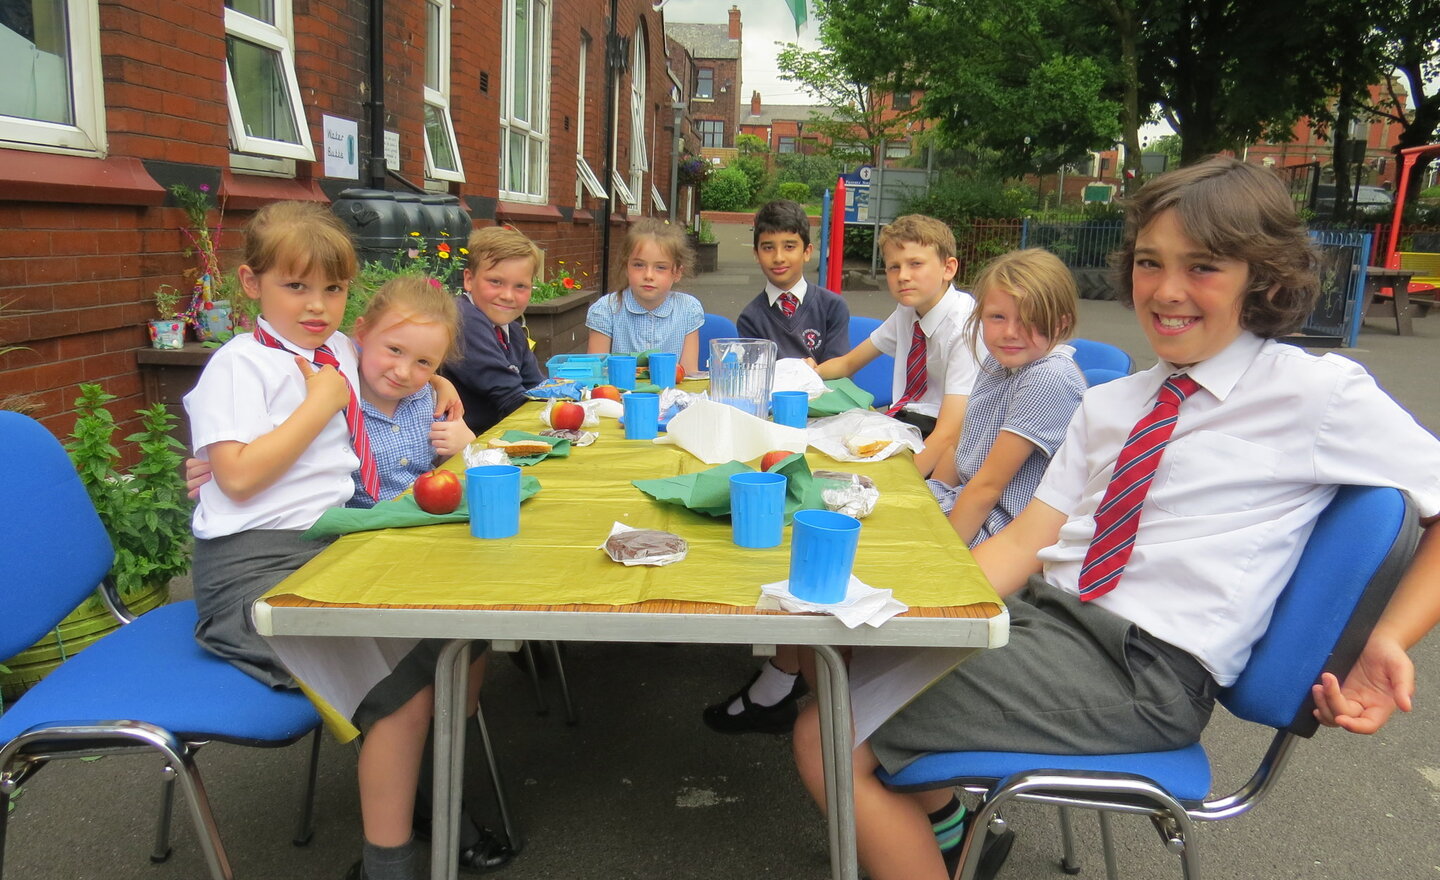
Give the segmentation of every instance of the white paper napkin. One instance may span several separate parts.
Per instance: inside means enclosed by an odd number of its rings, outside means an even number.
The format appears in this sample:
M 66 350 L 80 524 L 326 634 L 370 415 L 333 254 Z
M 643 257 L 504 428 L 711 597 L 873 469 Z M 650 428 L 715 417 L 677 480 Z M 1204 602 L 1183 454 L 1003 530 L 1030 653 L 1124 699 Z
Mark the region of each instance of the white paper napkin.
M 817 372 L 806 363 L 804 359 L 796 358 L 785 358 L 777 361 L 772 387 L 772 391 L 806 391 L 811 401 L 829 390 Z
M 876 628 L 897 614 L 907 611 L 909 606 L 893 598 L 893 590 L 869 587 L 852 575 L 844 599 L 836 604 L 817 603 L 797 598 L 790 592 L 788 580 L 762 585 L 760 598 L 756 607 L 764 609 L 780 609 L 792 612 L 816 612 L 833 614 L 849 628 L 855 628 L 864 623 Z
M 755 417 L 734 407 L 707 400 L 697 400 L 670 420 L 667 434 L 656 439 L 654 443 L 679 445 L 702 461 L 711 464 L 719 464 L 731 461 L 751 461 L 772 450 L 804 452 L 807 446 L 805 429 L 780 425 Z

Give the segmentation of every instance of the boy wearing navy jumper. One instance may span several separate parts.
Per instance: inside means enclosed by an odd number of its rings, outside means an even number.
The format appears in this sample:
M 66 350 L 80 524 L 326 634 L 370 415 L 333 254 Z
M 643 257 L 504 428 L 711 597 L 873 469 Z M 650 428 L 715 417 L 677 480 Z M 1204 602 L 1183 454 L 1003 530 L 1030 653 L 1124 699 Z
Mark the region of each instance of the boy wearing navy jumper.
M 818 362 L 844 354 L 848 349 L 849 309 L 842 297 L 816 285 L 809 285 L 803 277 L 804 266 L 812 254 L 809 217 L 797 202 L 782 199 L 769 202 L 758 210 L 754 219 L 753 246 L 757 260 L 766 278 L 765 289 L 743 308 L 737 320 L 737 329 L 741 337 L 769 339 L 776 343 L 779 358 L 812 358 Z
M 543 258 L 539 248 L 519 231 L 503 227 L 492 227 L 473 231 L 468 241 L 468 265 L 463 274 L 464 294 L 457 299 L 463 326 L 463 341 L 460 358 L 441 372 L 455 384 L 463 405 L 465 423 L 477 434 L 485 432 L 524 403 L 526 391 L 540 384 L 545 378 L 529 345 L 527 334 L 519 320 L 530 301 L 532 285 Z
M 941 878 L 964 836 L 964 808 L 946 791 L 909 795 L 888 792 L 874 774 L 878 765 L 895 772 L 926 751 L 993 750 L 1085 754 L 1173 749 L 1195 743 L 1208 720 L 1216 690 L 1236 680 L 1317 518 L 1342 484 L 1398 487 L 1409 495 L 1427 528 L 1414 560 L 1344 683 L 1327 673 L 1313 688 L 1319 721 L 1360 733 L 1374 733 L 1396 709 L 1410 710 L 1414 669 L 1406 653 L 1440 618 L 1440 531 L 1428 527 L 1440 517 L 1440 444 L 1354 363 L 1332 354 L 1319 358 L 1276 340 L 1302 322 L 1318 295 L 1315 255 L 1284 188 L 1269 171 L 1220 157 L 1160 177 L 1131 200 L 1119 261 L 1122 286 L 1159 361 L 1152 369 L 1089 390 L 1032 502 L 1011 524 L 973 551 L 976 561 L 1010 608 L 1010 642 L 1005 648 L 976 655 L 907 705 L 854 752 L 856 830 L 862 862 L 875 880 Z M 795 748 L 801 775 L 812 795 L 824 799 L 817 718 L 812 710 L 796 724 Z M 992 877 L 1001 865 L 1013 832 L 987 837 L 977 877 Z

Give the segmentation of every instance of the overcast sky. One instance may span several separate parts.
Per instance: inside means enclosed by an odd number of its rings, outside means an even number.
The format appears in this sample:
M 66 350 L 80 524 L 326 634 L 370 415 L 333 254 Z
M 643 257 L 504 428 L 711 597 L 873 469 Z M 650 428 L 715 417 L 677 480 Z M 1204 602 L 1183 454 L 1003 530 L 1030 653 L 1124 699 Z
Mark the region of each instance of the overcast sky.
M 743 47 L 742 102 L 748 104 L 751 93 L 758 90 L 764 103 L 787 104 L 813 104 L 815 99 L 801 91 L 797 85 L 780 80 L 775 58 L 779 51 L 774 42 L 796 42 L 808 49 L 819 49 L 818 29 L 813 19 L 814 9 L 810 10 L 811 20 L 806 22 L 797 40 L 794 21 L 787 4 L 781 0 L 670 0 L 663 7 L 664 19 L 670 22 L 728 23 L 728 9 L 733 5 L 741 10 Z

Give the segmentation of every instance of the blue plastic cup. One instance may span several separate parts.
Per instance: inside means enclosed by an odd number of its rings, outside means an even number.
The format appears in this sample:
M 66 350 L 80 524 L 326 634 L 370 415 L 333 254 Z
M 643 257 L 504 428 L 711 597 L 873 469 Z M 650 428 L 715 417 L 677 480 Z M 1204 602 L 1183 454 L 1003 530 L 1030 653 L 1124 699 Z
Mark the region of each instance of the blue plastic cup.
M 776 391 L 771 394 L 772 419 L 774 423 L 792 427 L 806 428 L 809 405 L 809 394 L 804 391 Z
M 653 439 L 658 435 L 659 397 L 656 393 L 640 392 L 629 392 L 622 396 L 624 411 L 624 431 L 626 439 L 643 440 Z
M 815 603 L 835 603 L 844 599 L 851 574 L 861 526 L 859 521 L 847 515 L 825 510 L 801 510 L 792 519 L 792 545 L 789 575 L 789 590 L 798 598 Z
M 745 472 L 730 476 L 730 490 L 732 534 L 735 545 L 748 548 L 768 548 L 778 546 L 782 540 L 787 478 L 783 474 L 763 472 Z
M 663 388 L 675 387 L 675 376 L 678 359 L 678 355 L 673 353 L 653 353 L 649 356 L 648 363 L 651 383 Z
M 468 468 L 466 472 L 466 491 L 472 537 L 488 539 L 508 538 L 517 535 L 519 528 L 520 486 L 520 467 L 513 465 L 487 465 Z
M 637 360 L 635 356 L 629 355 L 612 355 L 607 358 L 607 376 L 610 384 L 621 390 L 633 390 L 636 386 L 636 374 Z

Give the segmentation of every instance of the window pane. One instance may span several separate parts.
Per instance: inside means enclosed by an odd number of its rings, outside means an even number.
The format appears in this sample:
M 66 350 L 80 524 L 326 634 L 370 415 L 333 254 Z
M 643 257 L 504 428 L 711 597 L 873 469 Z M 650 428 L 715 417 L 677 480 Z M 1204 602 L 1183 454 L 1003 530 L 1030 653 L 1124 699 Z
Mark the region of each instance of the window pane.
M 229 35 L 227 39 L 227 56 L 245 130 L 249 136 L 296 144 L 300 143 L 284 79 L 279 52 Z
M 70 43 L 67 25 L 67 12 L 64 0 L 35 0 L 18 4 L 0 3 L 0 82 L 0 115 L 4 115 L 69 125 L 75 122 L 71 94 Z
M 442 32 L 441 27 L 441 8 L 433 3 L 427 2 L 426 58 L 425 63 L 425 86 L 438 91 L 441 90 L 441 74 L 440 65 Z
M 513 90 L 512 101 L 512 117 L 519 121 L 527 121 L 530 117 L 528 111 L 529 107 L 530 61 L 531 26 L 529 0 L 516 0 L 516 10 L 514 30 L 514 56 L 512 62 L 511 86 Z
M 250 17 L 272 25 L 276 24 L 273 0 L 226 0 L 225 6 Z
M 527 118 L 531 121 L 531 129 L 536 132 L 543 132 L 545 128 L 544 102 L 545 98 L 545 80 L 548 73 L 548 47 L 545 41 L 545 26 L 544 4 L 536 0 L 531 30 L 532 49 L 529 56 L 530 62 L 530 93 L 532 106 Z
M 708 99 L 713 97 L 714 71 L 709 68 L 702 68 L 698 71 L 695 97 L 702 98 Z
M 529 166 L 526 192 L 531 195 L 539 195 L 544 191 L 543 176 L 543 164 L 545 156 L 544 142 L 539 140 L 529 141 Z
M 527 139 L 523 133 L 511 131 L 508 137 L 508 147 L 506 159 L 507 164 L 506 171 L 507 189 L 512 192 L 525 192 L 526 144 Z
M 427 103 L 424 108 L 425 130 L 433 162 L 437 168 L 453 171 L 458 169 L 451 146 L 446 118 L 442 111 Z

